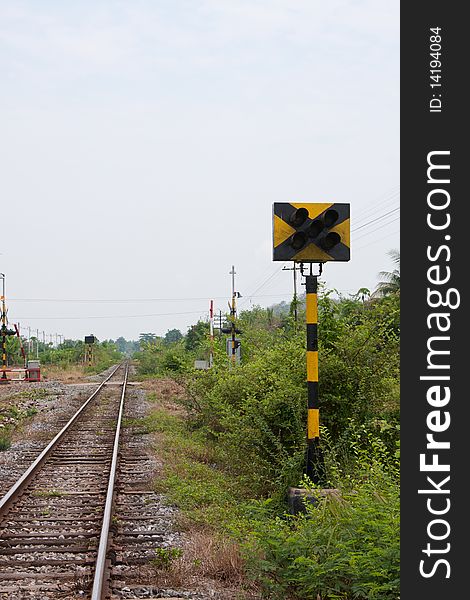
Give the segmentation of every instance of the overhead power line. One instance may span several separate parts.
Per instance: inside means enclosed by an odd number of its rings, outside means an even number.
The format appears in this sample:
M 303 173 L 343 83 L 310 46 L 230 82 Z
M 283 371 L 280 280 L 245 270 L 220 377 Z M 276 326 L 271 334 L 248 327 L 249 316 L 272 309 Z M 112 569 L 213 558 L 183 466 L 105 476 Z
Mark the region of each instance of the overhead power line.
M 152 302 L 161 302 L 189 301 L 208 301 L 209 295 L 204 297 L 189 297 L 167 298 L 134 298 L 112 299 L 96 299 L 62 298 L 10 298 L 10 301 L 19 302 L 48 302 L 81 303 L 129 303 Z M 225 299 L 225 296 L 220 296 L 211 298 L 215 299 Z
M 364 237 L 366 237 L 371 234 L 374 233 L 379 230 L 400 220 L 400 219 L 399 215 L 397 217 L 387 222 L 382 224 L 370 231 L 366 232 L 362 232 L 362 234 L 355 239 L 356 242 Z
M 392 190 L 382 196 L 377 200 L 372 200 L 364 207 L 357 212 L 358 213 L 354 212 L 354 222 L 362 221 L 368 218 L 372 215 L 381 210 L 389 205 L 393 205 L 399 199 L 400 193 L 400 186 L 395 187 L 397 188 L 392 188 Z
M 356 248 L 355 251 L 356 252 L 375 244 L 380 242 L 383 240 L 395 235 L 399 234 L 399 230 L 397 230 L 389 233 L 380 237 L 379 239 L 374 240 Z
M 208 299 L 219 300 L 226 300 L 228 296 L 206 296 L 204 297 L 190 297 L 168 298 L 151 298 L 129 299 L 122 299 L 118 300 L 114 299 L 77 299 L 57 298 L 53 299 L 49 298 L 10 298 L 10 301 L 32 303 L 36 302 L 79 303 L 129 303 L 162 302 L 187 301 L 207 301 Z M 286 294 L 275 294 L 255 295 L 253 294 L 249 296 L 258 298 L 269 297 L 275 297 Z
M 248 300 L 253 298 L 262 297 L 255 294 L 266 285 L 276 276 L 280 273 L 285 265 L 285 262 L 281 267 L 277 267 L 276 270 L 269 275 L 255 290 L 252 294 L 244 294 L 244 300 L 241 301 L 240 306 L 245 305 Z
M 33 320 L 72 320 L 97 319 L 143 318 L 165 316 L 189 315 L 192 314 L 208 314 L 208 311 L 200 310 L 194 311 L 173 312 L 163 313 L 140 314 L 124 315 L 100 315 L 78 316 L 77 315 L 71 316 L 52 317 L 44 316 L 20 316 L 14 317 L 18 320 L 24 320 L 28 321 Z M 276 294 L 261 296 L 255 296 L 258 297 L 285 298 L 289 298 L 290 294 L 285 293 L 283 294 Z
M 396 208 L 391 210 L 384 214 L 369 221 L 364 224 L 357 227 L 351 230 L 351 233 L 355 232 L 359 230 L 385 218 L 390 215 L 399 211 L 399 207 Z
M 200 314 L 205 311 L 198 310 L 198 311 L 177 312 L 163 313 L 144 314 L 134 315 L 102 315 L 80 316 L 72 316 L 50 317 L 40 316 L 42 317 L 17 317 L 17 319 L 36 320 L 69 320 L 98 319 L 109 319 L 132 318 L 146 317 L 168 316 L 181 315 L 196 314 Z

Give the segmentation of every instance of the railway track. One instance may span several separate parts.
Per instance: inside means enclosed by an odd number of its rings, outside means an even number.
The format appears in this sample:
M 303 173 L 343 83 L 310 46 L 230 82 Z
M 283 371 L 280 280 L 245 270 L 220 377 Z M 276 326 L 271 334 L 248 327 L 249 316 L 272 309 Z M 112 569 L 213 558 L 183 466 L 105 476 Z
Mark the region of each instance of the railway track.
M 153 501 L 152 492 L 138 489 L 148 466 L 139 449 L 120 455 L 121 429 L 129 366 L 125 363 L 117 367 L 97 388 L 0 501 L 0 597 L 13 599 L 88 598 L 99 600 L 123 596 L 119 593 L 129 580 L 129 573 L 137 566 L 148 561 L 156 545 L 162 538 L 158 523 L 147 514 Z

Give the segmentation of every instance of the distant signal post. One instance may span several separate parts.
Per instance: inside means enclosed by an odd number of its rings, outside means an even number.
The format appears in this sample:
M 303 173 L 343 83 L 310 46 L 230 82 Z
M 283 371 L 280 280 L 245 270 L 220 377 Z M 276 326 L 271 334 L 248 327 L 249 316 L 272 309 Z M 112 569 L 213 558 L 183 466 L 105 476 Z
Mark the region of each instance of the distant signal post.
M 333 261 L 350 261 L 350 205 L 343 203 L 273 203 L 273 261 L 293 261 L 300 264 L 301 275 L 305 278 L 306 294 L 306 326 L 307 342 L 306 359 L 308 404 L 307 405 L 307 444 L 305 474 L 316 484 L 321 485 L 325 484 L 324 464 L 320 444 L 320 415 L 318 362 L 318 278 L 321 274 L 323 263 Z M 314 263 L 318 264 L 318 274 L 313 273 Z
M 210 318 L 209 322 L 210 328 L 210 347 L 209 364 L 209 368 L 212 368 L 214 363 L 214 301 L 210 299 Z
M 16 335 L 16 331 L 8 328 L 7 312 L 5 294 L 5 274 L 0 273 L 0 277 L 2 280 L 2 295 L 0 296 L 1 304 L 1 323 L 0 330 L 2 350 L 2 365 L 1 369 L 2 373 L 0 379 L 0 383 L 4 384 L 9 382 L 7 375 L 8 366 L 7 361 L 7 355 L 6 340 L 7 336 L 11 336 Z
M 90 336 L 85 336 L 84 343 L 85 341 L 85 364 L 87 364 L 89 368 L 90 367 L 92 366 L 93 360 L 93 346 L 96 340 L 95 336 L 93 335 L 88 335 Z
M 232 294 L 231 303 L 229 303 L 230 315 L 230 328 L 222 328 L 222 333 L 227 333 L 231 334 L 230 350 L 229 354 L 232 367 L 236 366 L 240 359 L 240 340 L 237 340 L 236 335 L 242 333 L 236 326 L 236 299 L 241 297 L 241 294 L 235 290 L 235 275 L 236 273 L 234 265 L 229 273 L 232 277 Z

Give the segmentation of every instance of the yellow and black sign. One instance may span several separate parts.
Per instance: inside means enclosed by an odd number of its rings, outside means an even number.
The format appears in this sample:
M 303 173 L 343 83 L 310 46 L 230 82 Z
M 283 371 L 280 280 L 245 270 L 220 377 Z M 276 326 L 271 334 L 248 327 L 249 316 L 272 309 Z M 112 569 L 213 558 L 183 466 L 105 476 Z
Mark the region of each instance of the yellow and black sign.
M 273 203 L 273 261 L 280 261 L 294 260 L 300 262 L 350 261 L 350 205 L 345 203 Z

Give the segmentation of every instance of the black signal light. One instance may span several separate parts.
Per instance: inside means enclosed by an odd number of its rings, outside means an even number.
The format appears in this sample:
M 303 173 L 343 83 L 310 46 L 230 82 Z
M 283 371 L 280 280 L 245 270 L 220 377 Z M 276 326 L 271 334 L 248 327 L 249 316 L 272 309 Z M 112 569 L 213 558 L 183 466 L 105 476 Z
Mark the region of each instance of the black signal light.
M 339 213 L 335 210 L 334 209 L 330 209 L 328 210 L 327 210 L 324 216 L 324 221 L 325 227 L 330 228 L 336 223 L 339 217 Z
M 315 238 L 323 231 L 324 227 L 324 223 L 320 219 L 316 219 L 316 220 L 312 222 L 310 226 L 308 228 L 308 233 L 309 237 L 314 238 Z
M 307 240 L 307 236 L 305 232 L 302 231 L 294 233 L 290 239 L 290 246 L 295 250 L 300 250 L 305 245 Z
M 299 227 L 304 224 L 307 219 L 309 215 L 309 213 L 307 209 L 302 207 L 297 209 L 291 214 L 290 219 L 290 223 L 295 227 Z
M 328 252 L 330 250 L 334 247 L 339 243 L 341 242 L 341 236 L 336 232 L 330 232 L 321 240 L 320 244 L 323 249 Z

